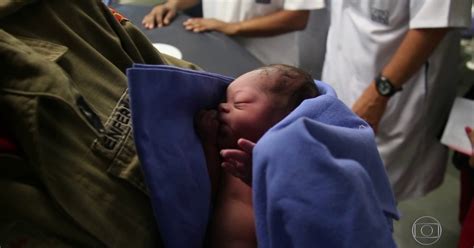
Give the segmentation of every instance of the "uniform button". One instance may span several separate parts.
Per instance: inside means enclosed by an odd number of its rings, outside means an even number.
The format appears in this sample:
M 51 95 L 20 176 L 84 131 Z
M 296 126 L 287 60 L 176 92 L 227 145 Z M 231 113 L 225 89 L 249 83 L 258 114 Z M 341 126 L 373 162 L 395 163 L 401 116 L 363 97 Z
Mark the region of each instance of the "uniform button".
M 76 102 L 78 108 L 83 115 L 90 124 L 100 133 L 104 133 L 104 127 L 101 122 L 99 117 L 94 113 L 83 97 L 79 97 Z

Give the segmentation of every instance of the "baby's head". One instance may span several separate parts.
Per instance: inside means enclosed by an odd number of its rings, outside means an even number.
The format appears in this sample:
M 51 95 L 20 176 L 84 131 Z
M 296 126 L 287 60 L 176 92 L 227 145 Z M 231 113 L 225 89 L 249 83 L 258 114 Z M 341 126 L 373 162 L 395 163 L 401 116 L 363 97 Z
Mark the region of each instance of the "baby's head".
M 244 138 L 256 142 L 271 127 L 281 120 L 299 105 L 303 100 L 318 96 L 319 92 L 311 76 L 302 70 L 292 66 L 276 64 L 263 67 L 244 74 L 233 81 L 227 89 L 226 102 L 219 104 L 219 118 L 221 123 L 220 132 L 220 142 L 221 146 L 226 147 L 235 146 L 237 138 Z

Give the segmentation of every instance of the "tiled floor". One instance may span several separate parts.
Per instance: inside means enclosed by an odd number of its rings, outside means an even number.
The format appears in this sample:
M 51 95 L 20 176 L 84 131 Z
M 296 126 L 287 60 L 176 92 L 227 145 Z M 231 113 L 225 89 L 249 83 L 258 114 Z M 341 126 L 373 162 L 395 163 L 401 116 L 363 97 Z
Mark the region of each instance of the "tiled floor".
M 460 227 L 457 219 L 459 195 L 459 172 L 452 164 L 448 164 L 447 170 L 443 184 L 437 189 L 424 197 L 418 199 L 401 202 L 398 207 L 403 216 L 401 220 L 395 223 L 395 227 L 394 236 L 399 248 L 413 248 L 418 247 L 441 248 L 456 248 Z M 442 229 L 441 238 L 435 243 L 431 245 L 423 246 L 417 243 L 412 236 L 412 226 L 416 219 L 423 216 L 430 216 L 435 218 L 440 222 Z

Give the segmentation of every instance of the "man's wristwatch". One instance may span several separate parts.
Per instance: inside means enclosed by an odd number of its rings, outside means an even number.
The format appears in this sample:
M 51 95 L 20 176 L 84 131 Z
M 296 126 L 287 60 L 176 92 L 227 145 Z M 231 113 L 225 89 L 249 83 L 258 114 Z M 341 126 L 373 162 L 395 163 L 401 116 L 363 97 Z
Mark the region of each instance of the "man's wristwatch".
M 399 88 L 398 89 L 393 85 L 389 79 L 381 75 L 380 75 L 375 78 L 375 83 L 377 91 L 381 96 L 384 96 L 389 97 L 393 95 L 397 92 L 402 90 L 403 89 Z

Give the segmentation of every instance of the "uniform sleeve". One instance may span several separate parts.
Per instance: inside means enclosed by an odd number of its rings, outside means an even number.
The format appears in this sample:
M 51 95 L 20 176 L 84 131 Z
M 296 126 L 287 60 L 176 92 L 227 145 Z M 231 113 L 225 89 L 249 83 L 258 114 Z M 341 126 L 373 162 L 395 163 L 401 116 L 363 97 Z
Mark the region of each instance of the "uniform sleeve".
M 325 7 L 325 5 L 324 0 L 285 0 L 283 8 L 286 10 L 305 10 L 320 9 Z
M 410 0 L 410 21 L 409 25 L 411 29 L 418 28 L 432 28 L 453 27 L 462 28 L 469 27 L 471 23 L 471 12 L 470 14 L 471 6 L 470 1 L 462 0 Z

